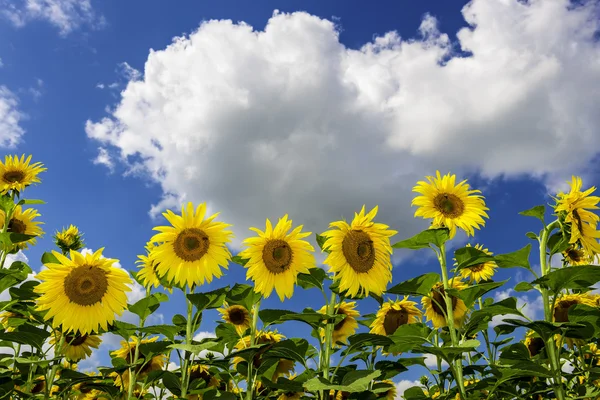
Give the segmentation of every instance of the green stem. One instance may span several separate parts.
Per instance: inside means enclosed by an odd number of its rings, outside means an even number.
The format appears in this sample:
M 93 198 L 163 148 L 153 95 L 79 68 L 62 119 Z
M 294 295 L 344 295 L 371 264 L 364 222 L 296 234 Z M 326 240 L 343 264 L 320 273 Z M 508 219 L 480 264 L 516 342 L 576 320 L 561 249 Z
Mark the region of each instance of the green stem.
M 254 306 L 253 311 L 251 331 L 250 338 L 250 347 L 255 345 L 257 329 L 258 314 L 260 306 L 261 301 L 260 298 Z M 252 400 L 254 393 L 254 387 L 253 364 L 252 359 L 248 364 L 247 388 L 246 397 L 247 400 Z
M 450 288 L 447 270 L 445 244 L 440 245 L 439 261 L 441 268 L 444 290 L 444 298 L 446 305 L 447 322 L 451 338 L 452 344 L 455 347 L 459 345 L 455 324 L 453 312 L 452 298 L 447 291 Z M 454 366 L 455 378 L 462 400 L 467 398 L 463 381 L 462 358 L 453 362 Z
M 560 355 L 555 346 L 554 335 L 546 341 L 546 347 L 550 360 L 552 370 L 554 374 L 555 387 L 556 395 L 559 400 L 564 400 L 565 396 L 564 391 L 559 360 Z M 551 267 L 547 262 L 547 251 L 546 251 L 549 234 L 560 225 L 557 219 L 544 228 L 541 234 L 539 252 L 541 273 L 543 277 L 550 272 Z M 543 302 L 545 319 L 548 322 L 553 322 L 553 318 L 550 300 L 550 295 L 548 289 L 541 287 L 540 290 L 543 298 Z
M 495 360 L 492 352 L 489 339 L 489 335 L 487 327 L 486 328 L 486 329 L 482 331 L 483 336 L 485 341 L 489 359 L 488 360 L 491 366 L 495 365 Z M 478 300 L 480 310 L 484 308 L 482 303 L 481 296 Z
M 187 307 L 186 334 L 186 345 L 190 345 L 192 341 L 193 305 L 187 296 L 188 292 L 187 288 L 185 292 L 186 296 L 185 296 Z M 184 354 L 183 366 L 181 374 L 181 397 L 185 399 L 187 395 L 188 371 L 190 353 L 186 350 Z
M 332 340 L 334 325 L 328 321 L 325 332 L 325 341 L 322 371 L 323 376 L 328 382 L 329 378 L 330 354 L 332 344 Z M 333 315 L 335 311 L 336 301 L 336 293 L 332 291 L 329 302 L 327 305 L 327 315 Z M 323 399 L 328 400 L 329 398 L 329 391 L 326 389 L 323 393 Z
M 59 366 L 60 361 L 56 361 L 51 370 L 48 379 L 46 380 L 45 391 L 45 398 L 46 400 L 50 399 L 52 389 L 55 376 Z M 65 342 L 65 335 L 61 333 L 61 337 L 58 345 L 55 349 L 56 355 L 59 355 Z

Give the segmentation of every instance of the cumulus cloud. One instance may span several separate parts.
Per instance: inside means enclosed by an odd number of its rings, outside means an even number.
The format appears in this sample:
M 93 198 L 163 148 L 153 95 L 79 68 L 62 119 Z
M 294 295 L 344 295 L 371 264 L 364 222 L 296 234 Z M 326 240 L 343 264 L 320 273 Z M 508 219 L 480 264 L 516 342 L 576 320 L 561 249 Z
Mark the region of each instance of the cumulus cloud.
M 397 392 L 396 399 L 401 400 L 399 399 L 404 399 L 403 395 L 406 390 L 416 386 L 418 387 L 422 387 L 419 382 L 418 380 L 413 381 L 407 380 L 402 380 L 395 384 Z
M 0 15 L 8 19 L 17 27 L 21 27 L 34 20 L 43 20 L 48 22 L 58 28 L 62 37 L 86 24 L 94 28 L 102 27 L 105 23 L 104 18 L 96 14 L 93 8 L 90 0 L 0 0 Z
M 592 5 L 570 6 L 567 0 L 522 2 L 515 0 L 474 0 L 461 10 L 468 26 L 458 32 L 456 45 L 438 29 L 434 16 L 425 16 L 415 39 L 405 40 L 392 31 L 355 50 L 340 44 L 336 23 L 302 12 L 273 14 L 263 31 L 227 20 L 209 20 L 188 36 L 178 37 L 165 49 L 151 50 L 141 76 L 133 76 L 108 117 L 86 123 L 87 135 L 115 153 L 133 173 L 147 175 L 159 183 L 165 197 L 151 208 L 155 213 L 184 199 L 196 202 L 206 201 L 211 211 L 221 211 L 221 219 L 233 223 L 238 242 L 249 234 L 247 227 L 264 225 L 264 217 L 275 219 L 286 213 L 315 232 L 327 229 L 327 221 L 343 217 L 348 218 L 364 204 L 380 206 L 380 217 L 405 237 L 425 227 L 425 222 L 413 220 L 411 187 L 425 174 L 449 170 L 461 174 L 478 173 L 487 178 L 525 174 L 551 181 L 579 171 L 596 154 L 600 144 L 598 103 L 600 92 L 592 89 L 600 78 L 600 48 L 594 37 L 598 24 Z
M 110 155 L 106 149 L 101 147 L 99 148 L 98 149 L 98 153 L 97 157 L 93 160 L 93 164 L 98 165 L 103 165 L 108 168 L 110 172 L 114 172 L 114 163 Z
M 25 132 L 20 125 L 21 120 L 26 116 L 18 109 L 18 99 L 6 86 L 0 85 L 0 147 L 11 148 L 15 147 L 20 141 L 22 136 Z

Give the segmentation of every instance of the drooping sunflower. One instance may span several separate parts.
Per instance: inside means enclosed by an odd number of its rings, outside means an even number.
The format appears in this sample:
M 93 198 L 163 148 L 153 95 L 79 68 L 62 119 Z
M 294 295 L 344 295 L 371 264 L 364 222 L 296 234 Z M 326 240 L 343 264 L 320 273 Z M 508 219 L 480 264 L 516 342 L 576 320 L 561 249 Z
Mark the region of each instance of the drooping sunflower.
M 375 319 L 370 326 L 371 328 L 370 333 L 386 336 L 392 335 L 401 325 L 416 323 L 422 318 L 422 312 L 416 307 L 417 303 L 409 300 L 407 295 L 402 300 L 390 301 L 385 302 L 378 311 Z
M 594 260 L 593 255 L 588 253 L 585 249 L 578 246 L 572 245 L 566 250 L 562 253 L 564 260 L 567 264 L 572 266 L 593 264 Z
M 35 218 L 40 216 L 37 210 L 31 208 L 23 210 L 21 206 L 16 206 L 13 211 L 13 213 L 9 222 L 7 232 L 30 235 L 38 237 L 44 234 L 43 230 L 38 226 L 44 223 L 38 221 L 34 221 Z M 29 244 L 33 245 L 37 242 L 35 237 L 28 240 L 16 244 L 15 247 L 19 249 L 27 249 Z M 0 227 L 4 227 L 6 216 L 3 210 L 0 210 Z
M 388 389 L 386 391 L 378 393 L 378 398 L 384 398 L 387 400 L 395 400 L 397 395 L 397 391 L 396 386 L 393 381 L 389 380 L 383 380 L 375 383 L 378 384 L 387 384 Z
M 55 352 L 58 354 L 64 354 L 66 359 L 73 362 L 77 362 L 92 355 L 92 348 L 97 349 L 101 342 L 100 336 L 74 333 L 67 333 L 65 336 L 65 340 L 61 348 Z M 52 345 L 59 345 L 62 334 L 57 333 L 57 335 L 52 337 L 49 343 Z
M 25 154 L 20 157 L 16 156 L 6 155 L 4 161 L 5 162 L 0 161 L 0 194 L 4 194 L 11 190 L 19 192 L 23 191 L 28 186 L 34 183 L 39 183 L 40 181 L 38 174 L 47 170 L 42 163 L 38 162 L 30 164 L 31 159 L 31 155 L 25 159 Z
M 354 334 L 358 327 L 358 323 L 356 319 L 360 314 L 356 309 L 356 302 L 341 302 L 338 306 L 336 313 L 338 315 L 345 315 L 344 319 L 343 319 L 334 326 L 332 336 L 332 347 L 339 347 L 338 342 L 345 343 L 348 337 Z M 325 335 L 326 334 L 325 329 L 320 329 L 321 340 L 324 341 Z M 327 306 L 323 306 L 318 312 L 325 315 L 327 311 Z
M 69 258 L 55 251 L 51 252 L 57 259 L 59 263 L 45 263 L 46 269 L 37 274 L 37 278 L 42 282 L 33 290 L 41 295 L 37 300 L 37 311 L 48 310 L 45 316 L 45 320 L 52 319 L 52 326 L 56 328 L 62 324 L 62 332 L 78 332 L 83 335 L 108 329 L 108 325 L 113 323 L 115 319 L 115 314 L 121 315 L 127 307 L 127 300 L 126 291 L 130 291 L 131 279 L 124 270 L 112 266 L 119 260 L 102 258 L 103 247 L 92 254 L 84 254 L 71 250 Z
M 266 220 L 266 228 L 264 232 L 257 228 L 249 228 L 259 236 L 245 239 L 243 244 L 247 246 L 238 256 L 248 260 L 246 266 L 247 270 L 247 280 L 253 279 L 256 292 L 261 293 L 265 298 L 269 297 L 274 288 L 281 301 L 292 296 L 298 273 L 309 273 L 309 269 L 317 267 L 313 253 L 314 249 L 310 243 L 303 239 L 311 235 L 311 232 L 302 232 L 302 224 L 289 232 L 292 227 L 292 222 L 286 213 L 278 222 L 274 229 L 269 219 Z
M 256 332 L 255 341 L 255 345 L 272 344 L 285 340 L 285 336 L 276 331 L 269 331 L 261 330 Z M 286 359 L 280 359 L 276 368 L 276 370 L 273 376 L 273 381 L 276 381 L 278 377 L 293 372 L 294 368 L 294 361 Z M 237 350 L 241 350 L 251 346 L 251 338 L 249 335 L 243 337 L 236 343 L 235 347 Z M 256 353 L 253 358 L 253 367 L 258 368 L 262 363 L 262 356 L 266 349 L 265 347 Z M 246 361 L 241 357 L 234 357 L 233 359 L 234 369 L 241 362 Z
M 239 335 L 243 335 L 246 331 L 251 326 L 252 318 L 250 312 L 244 306 L 238 305 L 232 305 L 230 306 L 226 303 L 224 303 L 222 308 L 219 308 L 218 311 L 221 314 L 224 321 L 233 325 L 238 333 Z
M 162 214 L 172 226 L 158 226 L 153 229 L 160 232 L 152 237 L 151 242 L 162 243 L 153 250 L 157 274 L 180 286 L 187 285 L 190 289 L 194 286 L 212 282 L 214 277 L 220 278 L 222 274 L 221 267 L 227 269 L 227 265 L 231 255 L 226 245 L 234 235 L 231 231 L 225 229 L 231 225 L 221 222 L 214 221 L 218 213 L 206 218 L 206 204 L 202 203 L 195 210 L 193 205 L 190 201 L 186 207 L 182 207 L 182 214 L 178 215 L 169 210 Z
M 428 219 L 433 219 L 434 226 L 445 227 L 449 229 L 450 238 L 454 237 L 457 227 L 462 229 L 470 236 L 474 236 L 474 229 L 479 229 L 485 224 L 484 217 L 489 218 L 486 212 L 488 209 L 485 205 L 484 199 L 479 190 L 471 190 L 465 179 L 456 185 L 456 176 L 449 173 L 442 177 L 439 171 L 436 171 L 436 177 L 426 176 L 428 182 L 419 181 L 412 191 L 422 194 L 414 198 L 411 204 L 419 207 L 415 212 L 415 217 L 422 217 Z
M 148 242 L 145 247 L 146 251 L 146 255 L 138 255 L 138 259 L 136 263 L 140 269 L 137 274 L 137 278 L 141 281 L 143 286 L 149 289 L 153 287 L 158 288 L 162 283 L 157 271 L 158 263 L 156 259 L 156 254 L 154 251 L 158 246 L 155 242 Z M 164 287 L 172 294 L 172 288 L 168 286 Z
M 381 295 L 393 278 L 391 272 L 392 266 L 391 259 L 392 249 L 389 238 L 398 232 L 388 229 L 388 225 L 372 222 L 378 211 L 377 205 L 366 215 L 364 205 L 360 213 L 356 213 L 350 225 L 344 221 L 338 221 L 330 223 L 329 228 L 338 228 L 326 231 L 321 235 L 327 238 L 325 244 L 324 249 L 331 251 L 323 263 L 329 266 L 329 271 L 334 273 L 334 279 L 338 281 L 340 291 L 347 291 L 348 295 L 352 297 L 372 294 Z
M 54 236 L 55 243 L 58 248 L 60 248 L 63 254 L 67 254 L 71 250 L 80 250 L 84 245 L 82 237 L 83 235 L 76 226 L 71 224 L 69 227 L 59 232 L 56 232 Z
M 532 357 L 540 353 L 544 348 L 545 344 L 544 340 L 540 337 L 538 335 L 535 331 L 530 330 L 526 333 L 524 343 L 528 350 L 531 357 Z
M 470 266 L 466 268 L 461 269 L 459 272 L 463 278 L 468 279 L 472 282 L 476 282 L 478 283 L 483 280 L 483 281 L 490 280 L 493 276 L 497 267 L 496 263 L 493 261 L 487 261 L 482 263 Z M 484 246 L 476 243 L 475 249 L 479 250 L 485 253 L 490 256 L 494 254 L 487 249 L 482 247 Z M 471 245 L 467 243 L 466 247 L 471 247 Z
M 444 287 L 442 282 L 438 282 L 433 287 L 429 295 L 422 298 L 422 305 L 425 310 L 425 315 L 428 321 L 432 321 L 434 328 L 441 328 L 447 326 L 446 316 L 447 314 L 447 309 L 444 297 L 445 295 Z M 455 326 L 461 326 L 465 319 L 468 311 L 464 301 L 454 296 L 450 295 L 453 311 L 454 322 Z M 467 287 L 465 283 L 455 278 L 454 278 L 449 281 L 450 287 L 459 290 L 461 290 Z
M 167 357 L 163 354 L 154 355 L 147 361 L 141 352 L 138 355 L 138 362 L 140 359 L 142 363 L 137 366 L 136 369 L 137 378 L 143 378 L 153 371 L 162 370 L 166 362 Z M 133 363 L 137 338 L 133 337 L 131 341 L 121 341 L 121 348 L 110 353 L 112 357 L 125 359 L 128 365 L 129 364 Z M 120 375 L 114 373 L 110 375 L 115 377 L 115 384 L 120 387 L 127 387 L 129 383 L 129 371 L 127 370 Z M 140 341 L 140 345 L 148 343 L 157 342 L 158 336 L 147 339 L 143 339 Z

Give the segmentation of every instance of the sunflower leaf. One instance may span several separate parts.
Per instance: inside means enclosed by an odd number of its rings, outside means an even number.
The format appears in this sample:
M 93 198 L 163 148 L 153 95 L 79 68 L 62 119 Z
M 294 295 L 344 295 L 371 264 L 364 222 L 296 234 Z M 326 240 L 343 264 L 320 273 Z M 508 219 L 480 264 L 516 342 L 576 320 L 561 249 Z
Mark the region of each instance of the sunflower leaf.
M 205 309 L 212 309 L 217 308 L 222 306 L 226 296 L 229 291 L 229 285 L 209 292 L 188 294 L 187 295 L 188 300 L 196 307 L 199 312 Z
M 245 266 L 249 260 L 250 259 L 245 259 L 241 257 L 238 255 L 231 257 L 231 261 L 242 266 Z
M 518 213 L 521 215 L 533 217 L 540 219 L 541 222 L 546 226 L 545 222 L 544 217 L 546 209 L 545 205 L 539 205 Z
M 449 230 L 446 228 L 440 228 L 436 229 L 428 229 L 408 239 L 396 243 L 391 247 L 398 249 L 402 248 L 413 249 L 420 249 L 430 247 L 431 243 L 432 244 L 440 248 L 449 238 Z
M 351 393 L 361 392 L 367 390 L 370 382 L 381 375 L 381 371 L 373 371 L 360 370 L 356 371 L 350 371 L 344 376 L 340 385 L 334 384 L 321 377 L 316 377 L 309 380 L 304 383 L 304 388 L 309 391 L 330 390 L 344 391 Z
M 522 267 L 526 269 L 532 271 L 529 262 L 529 257 L 531 249 L 531 244 L 528 244 L 524 247 L 516 251 L 511 253 L 501 254 L 494 256 L 494 261 L 495 259 L 497 265 L 501 268 Z
M 181 390 L 180 377 L 169 371 L 165 371 L 162 377 L 162 382 L 165 387 L 172 393 L 177 396 L 180 396 Z
M 205 350 L 210 350 L 219 345 L 218 340 L 208 340 L 204 342 L 199 344 L 182 344 L 184 343 L 176 344 L 169 344 L 166 348 L 183 350 L 196 355 Z M 159 343 L 161 342 L 156 342 Z
M 42 200 L 38 199 L 21 199 L 18 203 L 18 205 L 27 205 L 42 204 L 46 204 L 46 202 Z
M 129 306 L 129 311 L 139 316 L 141 320 L 144 320 L 155 311 L 160 307 L 160 303 L 168 300 L 168 296 L 163 293 L 155 293 L 148 296 Z
M 562 231 L 551 235 L 547 242 L 547 246 L 550 252 L 550 256 L 555 254 L 560 253 L 568 249 L 570 245 L 568 238 L 564 235 Z
M 457 264 L 456 271 L 472 266 L 494 261 L 494 257 L 490 255 L 485 252 L 474 247 L 464 247 L 456 250 L 454 254 Z
M 311 268 L 308 274 L 304 273 L 298 274 L 297 279 L 297 284 L 304 289 L 314 288 L 323 289 L 323 282 L 327 277 L 327 273 L 321 268 Z
M 528 282 L 519 282 L 514 288 L 515 291 L 518 292 L 526 292 L 531 290 L 535 288 Z
M 428 396 L 427 396 L 420 387 L 415 386 L 406 390 L 403 395 L 404 399 L 409 400 L 426 400 L 432 398 Z
M 327 237 L 318 234 L 314 234 L 316 235 L 316 241 L 322 251 L 323 252 L 330 253 L 331 251 L 328 247 L 324 247 L 326 246 Z
M 467 308 L 471 308 L 475 301 L 482 296 L 490 291 L 495 289 L 501 286 L 509 280 L 499 282 L 490 282 L 482 283 L 464 288 L 466 289 L 459 290 L 451 288 L 447 289 L 448 293 L 463 300 Z
M 436 273 L 428 273 L 405 281 L 398 284 L 387 290 L 387 294 L 408 295 L 418 295 L 425 296 L 429 294 L 432 288 L 436 283 L 440 281 L 440 275 Z
M 394 344 L 390 345 L 388 351 L 394 353 L 399 353 L 406 352 L 413 349 L 416 345 L 421 345 L 428 342 L 428 337 L 431 331 L 431 329 L 426 325 L 422 323 L 416 323 L 410 324 L 401 325 L 390 337 L 394 342 Z
M 564 289 L 588 289 L 600 281 L 600 266 L 588 265 L 584 265 L 580 266 L 573 266 L 555 270 L 533 281 L 532 284 L 538 284 L 543 287 L 552 290 L 555 294 Z
M 60 262 L 56 256 L 54 256 L 54 254 L 50 252 L 44 252 L 41 258 L 42 265 L 43 264 L 47 264 L 51 263 L 60 264 Z

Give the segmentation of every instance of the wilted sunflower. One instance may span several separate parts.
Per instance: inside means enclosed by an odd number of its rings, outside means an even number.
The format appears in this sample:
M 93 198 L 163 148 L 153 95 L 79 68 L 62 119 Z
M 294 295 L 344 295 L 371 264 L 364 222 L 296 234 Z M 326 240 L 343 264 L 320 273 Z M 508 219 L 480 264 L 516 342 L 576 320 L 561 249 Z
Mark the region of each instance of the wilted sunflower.
M 375 384 L 387 384 L 388 389 L 384 392 L 380 392 L 378 395 L 378 398 L 384 398 L 388 400 L 394 400 L 396 399 L 397 391 L 396 386 L 393 381 L 389 380 L 381 380 L 383 381 L 375 382 Z
M 213 277 L 221 278 L 222 274 L 221 268 L 226 268 L 231 255 L 226 245 L 233 236 L 232 232 L 224 229 L 232 225 L 214 221 L 218 213 L 206 218 L 206 204 L 202 203 L 194 210 L 193 204 L 189 202 L 186 208 L 182 207 L 182 214 L 178 215 L 169 210 L 162 214 L 172 226 L 158 226 L 153 229 L 162 232 L 154 235 L 150 241 L 160 243 L 153 251 L 157 265 L 156 270 L 158 275 L 181 286 L 187 285 L 190 289 L 194 286 L 212 282 Z
M 98 332 L 100 328 L 107 330 L 109 325 L 115 321 L 115 314 L 121 315 L 127 307 L 127 297 L 125 292 L 132 290 L 128 285 L 133 284 L 127 273 L 122 269 L 111 266 L 119 260 L 102 258 L 103 247 L 92 254 L 84 254 L 71 250 L 69 258 L 55 251 L 51 252 L 60 263 L 45 263 L 46 269 L 37 274 L 37 278 L 42 282 L 33 290 L 41 295 L 37 300 L 39 311 L 48 310 L 45 316 L 45 320 L 52 319 L 52 326 L 56 328 L 62 324 L 62 332 L 79 331 L 82 335 Z
M 60 350 L 55 350 L 55 354 L 63 354 L 68 361 L 77 362 L 88 357 L 92 354 L 92 348 L 97 349 L 101 342 L 100 336 L 92 335 L 73 333 L 67 333 L 65 336 L 65 340 Z M 61 334 L 57 333 L 56 337 L 52 337 L 49 342 L 52 345 L 59 345 Z
M 79 230 L 75 225 L 70 225 L 69 227 L 59 232 L 55 232 L 54 238 L 56 246 L 60 248 L 63 254 L 67 254 L 71 250 L 80 250 L 84 245 L 82 238 L 83 234 L 79 232 Z
M 390 301 L 385 302 L 378 311 L 375 319 L 370 326 L 371 328 L 370 333 L 386 336 L 392 335 L 401 325 L 416 323 L 421 319 L 422 314 L 420 310 L 416 307 L 417 303 L 409 300 L 407 295 L 402 300 Z
M 166 355 L 162 354 L 154 355 L 150 360 L 146 360 L 143 354 L 139 352 L 138 357 L 138 361 L 142 359 L 142 363 L 137 366 L 136 369 L 137 378 L 141 378 L 153 371 L 162 370 L 166 362 Z M 112 357 L 125 359 L 126 363 L 129 364 L 133 363 L 135 353 L 135 349 L 137 342 L 137 338 L 134 337 L 131 341 L 121 341 L 121 348 L 110 353 Z M 127 370 L 120 375 L 114 373 L 110 375 L 115 377 L 115 384 L 120 387 L 128 387 L 129 381 L 129 371 Z M 157 341 L 158 335 L 149 339 L 141 339 L 140 344 L 152 343 Z
M 314 250 L 313 246 L 303 239 L 311 235 L 311 232 L 300 232 L 304 226 L 300 225 L 289 232 L 292 227 L 292 220 L 288 220 L 287 213 L 278 222 L 274 229 L 269 219 L 266 220 L 266 228 L 264 232 L 255 227 L 249 228 L 258 234 L 258 237 L 247 238 L 242 243 L 248 247 L 238 254 L 241 257 L 248 260 L 246 266 L 247 270 L 247 279 L 253 279 L 255 286 L 255 291 L 267 298 L 275 289 L 281 301 L 292 296 L 298 273 L 310 273 L 309 269 L 316 267 L 316 262 L 313 254 Z
M 449 229 L 450 238 L 454 237 L 457 227 L 462 229 L 470 236 L 474 236 L 474 228 L 478 229 L 485 224 L 483 217 L 489 218 L 486 212 L 487 208 L 479 190 L 471 190 L 465 179 L 456 185 L 456 176 L 449 173 L 442 177 L 439 171 L 436 171 L 436 177 L 426 176 L 428 182 L 419 181 L 412 191 L 422 194 L 414 198 L 411 204 L 419 207 L 415 212 L 415 217 L 432 218 L 434 226 L 443 226 Z
M 541 352 L 545 346 L 544 340 L 540 337 L 538 335 L 535 331 L 530 330 L 526 333 L 524 343 L 528 350 L 531 357 L 535 356 Z
M 226 303 L 224 303 L 222 308 L 219 308 L 218 311 L 221 314 L 224 321 L 233 325 L 240 336 L 250 327 L 252 320 L 250 313 L 244 306 L 238 305 L 232 305 L 230 306 Z
M 422 305 L 425 310 L 425 315 L 428 321 L 432 321 L 434 328 L 441 328 L 447 326 L 446 316 L 447 312 L 447 309 L 444 297 L 445 295 L 444 287 L 442 282 L 438 282 L 433 287 L 429 296 L 422 297 Z M 453 310 L 454 324 L 458 327 L 464 322 L 468 310 L 463 300 L 451 295 L 450 294 Z M 449 282 L 450 287 L 459 290 L 461 290 L 467 287 L 465 283 L 453 277 Z
M 324 248 L 330 251 L 324 263 L 330 267 L 329 271 L 335 274 L 334 279 L 339 281 L 339 288 L 341 292 L 347 290 L 349 296 L 366 295 L 370 293 L 381 295 L 393 278 L 391 272 L 392 266 L 390 258 L 392 249 L 389 238 L 398 232 L 388 229 L 387 225 L 372 222 L 378 211 L 377 205 L 366 215 L 364 205 L 360 213 L 356 213 L 350 225 L 344 221 L 338 221 L 330 223 L 329 228 L 339 228 L 326 231 L 321 235 L 327 238 Z
M 487 261 L 482 263 L 474 265 L 461 269 L 459 272 L 462 277 L 468 279 L 472 282 L 476 282 L 478 283 L 483 280 L 483 281 L 490 280 L 493 276 L 497 267 L 496 263 L 493 261 Z M 479 250 L 490 256 L 494 254 L 480 244 L 476 244 L 475 249 Z M 467 243 L 466 247 L 471 247 L 471 245 Z
M 339 315 L 345 315 L 344 319 L 343 319 L 334 326 L 332 336 L 332 347 L 339 347 L 338 342 L 345 343 L 348 337 L 355 333 L 358 328 L 358 323 L 356 319 L 360 314 L 356 309 L 356 302 L 341 302 L 338 307 L 336 314 Z M 320 329 L 321 340 L 324 341 L 325 335 L 326 334 L 325 329 Z M 327 306 L 323 306 L 318 312 L 325 315 L 327 311 Z
M 140 269 L 137 274 L 137 277 L 141 282 L 143 286 L 149 289 L 153 287 L 158 288 L 162 283 L 160 278 L 157 273 L 158 262 L 156 260 L 156 255 L 153 250 L 157 248 L 157 244 L 153 242 L 148 242 L 145 247 L 146 251 L 146 255 L 138 255 L 138 259 L 136 263 Z M 172 288 L 168 286 L 164 287 L 172 294 Z
M 286 339 L 285 336 L 276 331 L 266 331 L 262 330 L 256 332 L 255 339 L 255 345 L 274 344 Z M 273 381 L 276 381 L 278 377 L 286 374 L 290 374 L 294 369 L 294 361 L 286 359 L 280 359 L 273 376 Z M 243 337 L 236 343 L 235 348 L 239 351 L 251 346 L 251 338 L 249 335 Z M 272 346 L 267 346 L 256 353 L 253 358 L 253 367 L 258 368 L 262 363 L 262 355 Z M 234 369 L 241 362 L 246 361 L 241 357 L 234 357 L 233 359 Z
M 16 206 L 13 211 L 12 217 L 8 224 L 7 232 L 36 236 L 42 236 L 44 233 L 39 225 L 43 222 L 34 221 L 35 218 L 40 216 L 37 210 L 31 208 L 23 210 L 21 206 Z M 37 242 L 35 237 L 28 240 L 16 244 L 15 247 L 19 249 L 27 249 L 29 244 L 33 245 Z M 6 216 L 3 210 L 0 210 L 0 228 L 3 228 L 6 220 Z
M 572 266 L 593 264 L 595 258 L 590 254 L 588 254 L 586 250 L 577 246 L 571 246 L 562 253 L 564 258 L 564 260 L 567 264 Z
M 25 159 L 25 154 L 22 157 L 6 155 L 5 158 L 4 163 L 0 161 L 0 194 L 4 194 L 12 190 L 19 192 L 23 191 L 28 186 L 34 183 L 39 183 L 40 181 L 38 174 L 47 170 L 42 163 L 38 162 L 30 164 L 31 159 L 31 155 Z

